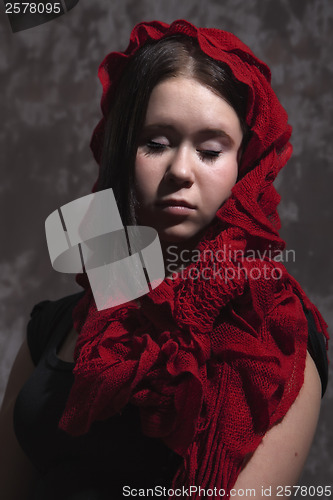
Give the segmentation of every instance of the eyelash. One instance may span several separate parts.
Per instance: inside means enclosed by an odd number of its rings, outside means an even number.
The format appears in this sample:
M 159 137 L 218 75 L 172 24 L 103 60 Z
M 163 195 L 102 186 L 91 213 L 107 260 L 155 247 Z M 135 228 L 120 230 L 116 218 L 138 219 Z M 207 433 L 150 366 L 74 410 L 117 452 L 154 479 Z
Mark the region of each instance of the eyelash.
M 148 150 L 146 154 L 148 155 L 152 155 L 161 154 L 165 149 L 169 147 L 168 145 L 160 143 L 153 141 L 149 141 L 145 144 Z M 197 150 L 202 160 L 207 160 L 212 162 L 218 158 L 222 152 L 222 150 L 220 151 L 208 150 Z
M 168 147 L 168 145 L 160 143 L 153 141 L 148 141 L 146 145 L 146 146 L 148 149 L 148 154 L 158 154 L 160 153 Z
M 218 158 L 222 152 L 223 151 L 204 150 L 197 150 L 202 160 L 207 160 L 211 162 L 212 162 Z

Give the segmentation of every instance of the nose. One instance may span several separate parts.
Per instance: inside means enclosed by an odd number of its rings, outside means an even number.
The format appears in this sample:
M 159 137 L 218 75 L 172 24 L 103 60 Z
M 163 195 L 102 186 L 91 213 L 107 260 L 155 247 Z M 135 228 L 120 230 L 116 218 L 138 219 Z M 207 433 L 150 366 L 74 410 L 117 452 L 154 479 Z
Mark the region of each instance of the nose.
M 193 160 L 190 149 L 187 145 L 180 145 L 176 148 L 175 148 L 172 156 L 169 161 L 165 174 L 165 179 L 176 184 L 181 185 L 191 186 L 194 181 L 194 165 Z

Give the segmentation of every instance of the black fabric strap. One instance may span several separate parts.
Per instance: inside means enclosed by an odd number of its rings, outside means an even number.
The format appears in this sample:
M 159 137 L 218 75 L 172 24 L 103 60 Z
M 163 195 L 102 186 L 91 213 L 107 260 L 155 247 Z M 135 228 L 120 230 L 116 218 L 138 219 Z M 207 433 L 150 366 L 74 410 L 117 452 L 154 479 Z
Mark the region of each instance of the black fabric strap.
M 305 314 L 308 321 L 308 350 L 311 356 L 315 363 L 321 380 L 322 388 L 322 398 L 326 390 L 328 381 L 328 362 L 325 343 L 324 338 L 322 333 L 317 330 L 316 324 L 313 316 L 311 312 L 305 309 L 304 310 Z

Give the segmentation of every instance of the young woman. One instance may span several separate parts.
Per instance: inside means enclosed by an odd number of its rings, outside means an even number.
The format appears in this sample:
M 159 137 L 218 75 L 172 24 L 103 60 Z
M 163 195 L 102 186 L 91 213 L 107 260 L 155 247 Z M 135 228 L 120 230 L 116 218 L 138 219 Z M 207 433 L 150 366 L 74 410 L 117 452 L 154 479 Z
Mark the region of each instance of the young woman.
M 270 488 L 271 498 L 277 496 L 277 487 L 295 484 L 304 464 L 316 428 L 321 396 L 325 390 L 327 375 L 325 347 L 326 326 L 318 311 L 283 266 L 281 257 L 284 243 L 278 235 L 279 219 L 276 210 L 279 199 L 272 182 L 291 155 L 290 130 L 285 113 L 271 87 L 269 69 L 234 35 L 215 29 L 202 29 L 182 20 L 168 25 L 160 22 L 140 23 L 132 32 L 129 46 L 124 53 L 110 53 L 100 66 L 99 76 L 103 85 L 102 110 L 104 116 L 94 131 L 91 146 L 101 171 L 93 190 L 113 189 L 124 226 L 139 224 L 157 229 L 164 257 L 166 278 L 158 287 L 136 300 L 98 312 L 86 276 L 77 276 L 85 292 L 53 302 L 45 301 L 34 307 L 27 337 L 12 370 L 1 415 L 2 453 L 6 460 L 0 487 L 6 498 L 118 499 L 128 496 L 177 496 L 195 498 L 224 498 L 248 495 L 264 496 L 263 489 Z

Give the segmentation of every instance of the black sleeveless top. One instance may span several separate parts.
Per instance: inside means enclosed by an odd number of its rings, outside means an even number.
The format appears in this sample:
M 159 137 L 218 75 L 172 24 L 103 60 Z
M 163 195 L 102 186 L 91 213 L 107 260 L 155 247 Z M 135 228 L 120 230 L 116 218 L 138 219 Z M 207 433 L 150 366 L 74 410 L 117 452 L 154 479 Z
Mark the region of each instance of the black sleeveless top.
M 54 302 L 44 301 L 36 305 L 32 311 L 27 330 L 28 344 L 36 369 L 19 394 L 14 411 L 14 427 L 18 442 L 41 474 L 33 500 L 123 500 L 123 487 L 137 488 L 170 487 L 172 479 L 182 459 L 159 440 L 147 437 L 141 431 L 138 409 L 133 405 L 127 405 L 122 412 L 105 421 L 95 422 L 87 434 L 74 438 L 58 428 L 58 422 L 61 416 L 74 379 L 73 372 L 74 363 L 64 361 L 58 358 L 56 353 L 72 326 L 72 309 L 81 297 L 81 293 Z
M 127 405 L 122 412 L 104 421 L 95 422 L 87 434 L 77 437 L 72 437 L 58 428 L 58 423 L 61 416 L 74 379 L 72 371 L 75 363 L 63 361 L 57 357 L 57 351 L 72 327 L 72 310 L 84 292 L 55 301 L 43 301 L 33 308 L 27 330 L 28 343 L 33 361 L 37 367 L 20 392 L 14 410 L 14 427 L 19 442 L 24 450 L 40 473 L 40 477 L 33 500 L 114 500 L 123 499 L 123 487 L 139 488 L 170 487 L 172 479 L 183 459 L 165 446 L 161 441 L 144 436 L 141 431 L 138 409 L 132 405 Z M 311 313 L 306 312 L 309 328 L 309 336 L 308 349 L 315 362 L 322 381 L 322 391 L 324 394 L 327 384 L 327 358 L 323 336 L 317 330 Z

